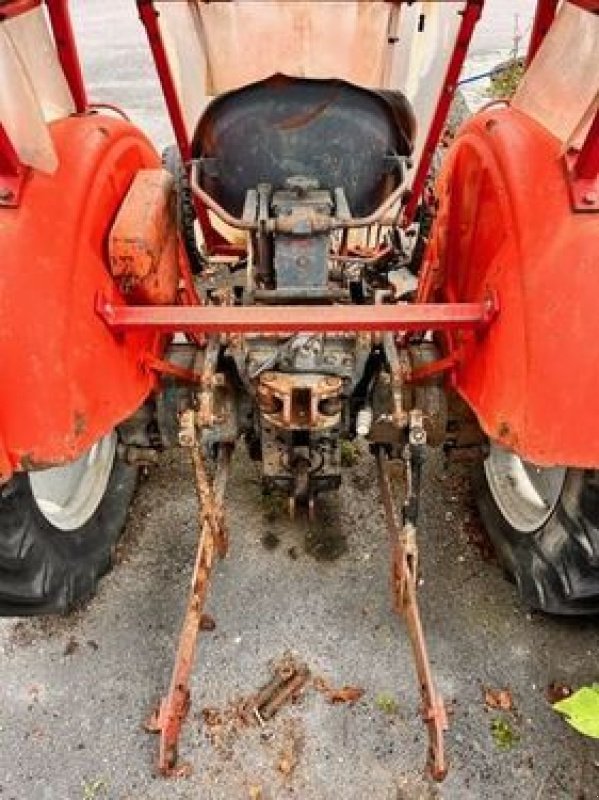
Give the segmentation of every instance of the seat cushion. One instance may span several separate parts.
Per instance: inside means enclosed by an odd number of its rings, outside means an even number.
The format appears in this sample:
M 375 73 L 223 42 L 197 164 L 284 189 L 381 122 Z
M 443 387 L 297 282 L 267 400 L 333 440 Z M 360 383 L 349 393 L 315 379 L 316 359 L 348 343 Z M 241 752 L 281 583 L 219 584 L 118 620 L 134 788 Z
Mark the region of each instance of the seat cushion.
M 246 192 L 261 183 L 268 183 L 276 190 L 284 187 L 286 178 L 300 176 L 316 179 L 323 189 L 343 188 L 353 215 L 370 214 L 401 181 L 397 158 L 411 154 L 416 125 L 409 101 L 400 92 L 376 92 L 339 80 L 296 79 L 281 75 L 275 75 L 267 79 L 219 96 L 206 109 L 197 126 L 193 142 L 193 158 L 202 159 L 201 184 L 228 212 L 238 215 L 242 212 Z

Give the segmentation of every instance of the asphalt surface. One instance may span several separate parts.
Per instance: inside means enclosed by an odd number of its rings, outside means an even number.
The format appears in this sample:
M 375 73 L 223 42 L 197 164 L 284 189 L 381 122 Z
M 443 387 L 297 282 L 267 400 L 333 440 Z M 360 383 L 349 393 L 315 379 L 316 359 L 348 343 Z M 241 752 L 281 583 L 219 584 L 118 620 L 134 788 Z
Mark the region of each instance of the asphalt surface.
M 0 629 L 0 797 L 4 800 L 169 800 L 173 798 L 248 799 L 259 786 L 267 800 L 295 797 L 305 800 L 390 800 L 492 798 L 594 798 L 599 796 L 598 746 L 567 728 L 545 700 L 546 686 L 554 680 L 575 686 L 597 679 L 597 623 L 554 620 L 525 613 L 497 564 L 487 560 L 465 477 L 434 456 L 428 464 L 423 519 L 421 602 L 434 670 L 441 690 L 451 708 L 450 775 L 439 789 L 422 778 L 425 744 L 409 647 L 403 626 L 390 610 L 388 545 L 369 455 L 364 453 L 346 475 L 341 493 L 320 503 L 319 521 L 310 527 L 303 518 L 292 522 L 261 493 L 257 468 L 238 451 L 228 492 L 232 543 L 230 557 L 218 565 L 207 609 L 216 621 L 215 631 L 202 635 L 192 687 L 194 707 L 182 739 L 181 757 L 194 767 L 190 778 L 168 781 L 152 777 L 156 742 L 141 726 L 168 680 L 194 552 L 196 508 L 189 467 L 181 454 L 171 454 L 141 483 L 117 565 L 87 608 L 65 619 L 2 622 Z M 207 708 L 224 710 L 261 687 L 271 675 L 271 664 L 289 652 L 334 686 L 359 686 L 365 693 L 354 705 L 332 705 L 310 687 L 296 705 L 284 707 L 267 728 L 225 729 L 212 743 L 201 711 Z M 510 690 L 515 710 L 503 713 L 485 707 L 484 688 Z M 490 731 L 495 719 L 504 719 L 512 734 L 509 749 L 501 749 Z M 292 741 L 296 766 L 288 777 L 280 772 L 281 756 Z
M 318 523 L 290 522 L 278 507 L 262 497 L 257 468 L 238 452 L 228 493 L 232 552 L 217 568 L 207 609 L 216 621 L 215 631 L 202 634 L 192 686 L 193 708 L 182 739 L 181 754 L 194 770 L 188 778 L 166 781 L 152 776 L 156 742 L 141 726 L 168 681 L 195 548 L 196 508 L 190 468 L 181 453 L 169 454 L 141 483 L 115 569 L 102 582 L 98 596 L 86 608 L 66 618 L 0 622 L 0 799 L 5 800 L 241 800 L 245 798 L 319 800 L 484 800 L 489 797 L 534 800 L 586 800 L 599 797 L 599 746 L 569 729 L 548 704 L 544 692 L 552 681 L 578 686 L 597 679 L 598 623 L 549 619 L 520 609 L 515 591 L 492 560 L 475 515 L 465 469 L 446 470 L 440 455 L 429 460 L 422 516 L 422 611 L 437 683 L 452 710 L 448 742 L 451 772 L 440 788 L 422 777 L 426 738 L 418 713 L 418 696 L 409 646 L 402 623 L 391 612 L 388 545 L 370 458 L 364 453 L 347 473 L 340 494 L 320 503 Z M 74 5 L 94 98 L 121 102 L 161 146 L 171 140 L 162 103 L 131 3 L 79 0 Z M 205 722 L 204 708 L 225 711 L 269 680 L 272 664 L 289 652 L 334 686 L 360 686 L 365 694 L 354 704 L 331 705 L 310 686 L 295 705 L 284 707 L 266 728 L 226 726 L 216 734 Z M 509 690 L 515 709 L 502 712 L 485 707 L 484 693 L 486 688 Z M 504 722 L 508 747 L 501 748 L 491 729 Z

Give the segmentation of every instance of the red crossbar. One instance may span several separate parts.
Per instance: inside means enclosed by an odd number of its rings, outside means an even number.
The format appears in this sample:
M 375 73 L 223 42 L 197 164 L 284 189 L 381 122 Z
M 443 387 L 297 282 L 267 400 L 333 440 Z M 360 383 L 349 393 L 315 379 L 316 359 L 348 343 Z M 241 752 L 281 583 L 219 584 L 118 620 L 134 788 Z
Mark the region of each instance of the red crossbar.
M 140 329 L 167 332 L 190 331 L 208 333 L 287 333 L 300 332 L 415 331 L 485 328 L 499 310 L 494 296 L 477 303 L 452 303 L 444 304 L 410 303 L 389 305 L 267 306 L 140 306 L 116 305 L 99 296 L 96 306 L 97 312 L 111 329 L 118 331 Z

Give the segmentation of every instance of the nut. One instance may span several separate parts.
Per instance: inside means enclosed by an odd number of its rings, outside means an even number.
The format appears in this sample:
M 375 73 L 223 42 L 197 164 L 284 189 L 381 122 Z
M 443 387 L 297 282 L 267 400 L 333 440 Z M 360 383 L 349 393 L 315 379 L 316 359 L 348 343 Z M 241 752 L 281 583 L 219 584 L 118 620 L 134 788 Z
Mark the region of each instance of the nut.
M 0 202 L 4 203 L 8 203 L 13 201 L 15 197 L 14 191 L 7 187 L 0 187 Z

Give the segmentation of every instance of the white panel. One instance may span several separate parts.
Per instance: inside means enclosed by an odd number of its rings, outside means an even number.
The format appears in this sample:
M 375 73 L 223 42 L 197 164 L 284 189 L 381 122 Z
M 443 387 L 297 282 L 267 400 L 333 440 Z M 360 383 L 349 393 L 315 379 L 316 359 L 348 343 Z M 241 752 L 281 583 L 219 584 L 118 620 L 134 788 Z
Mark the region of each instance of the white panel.
M 556 19 L 520 84 L 512 100 L 512 106 L 522 111 L 543 125 L 564 144 L 579 142 L 589 125 L 592 115 L 592 110 L 597 108 L 599 96 L 599 16 L 565 2 Z
M 0 25 L 0 101 L 0 119 L 21 161 L 25 164 L 45 172 L 54 172 L 57 166 L 57 157 L 33 85 L 13 44 L 6 34 L 5 26 Z
M 11 40 L 33 86 L 45 120 L 49 122 L 67 116 L 76 110 L 65 78 L 55 50 L 43 10 L 39 8 L 10 19 L 3 23 L 5 33 Z
M 205 2 L 190 0 L 186 3 L 157 2 L 161 24 L 190 135 L 208 98 L 270 76 L 278 72 L 294 77 L 338 78 L 371 88 L 399 89 L 406 93 L 414 106 L 418 125 L 415 160 L 419 159 L 454 47 L 465 2 L 440 3 L 430 0 L 397 6 L 383 0 L 235 0 L 229 2 Z
M 393 59 L 390 85 L 405 92 L 413 106 L 418 126 L 413 160 L 417 165 L 432 120 L 454 48 L 461 20 L 460 12 L 466 4 L 430 2 L 424 1 L 403 8 L 398 33 L 398 45 Z
M 169 59 L 189 123 L 192 118 L 191 111 L 205 105 L 200 96 L 211 97 L 268 77 L 277 72 L 296 77 L 328 78 L 335 77 L 370 87 L 382 87 L 384 83 L 387 37 L 393 5 L 383 0 L 360 2 L 345 0 L 241 0 L 207 3 L 191 0 L 187 3 L 157 2 L 161 27 L 165 34 Z
M 277 72 L 296 77 L 325 78 L 337 77 L 366 86 L 382 86 L 384 59 L 391 4 L 378 1 L 363 3 L 323 0 L 317 3 L 286 0 L 267 2 L 259 0 L 240 2 L 199 4 L 210 67 L 210 94 L 217 94 L 267 77 Z
M 5 21 L 0 26 L 0 119 L 22 163 L 45 172 L 54 172 L 59 162 L 46 124 L 75 112 L 73 101 L 57 57 L 43 11 L 41 7 Z
M 199 13 L 193 3 L 156 3 L 160 13 L 159 22 L 169 63 L 182 109 L 189 137 L 191 138 L 198 120 L 210 94 L 208 90 L 208 69 L 205 52 L 205 42 L 199 27 Z

